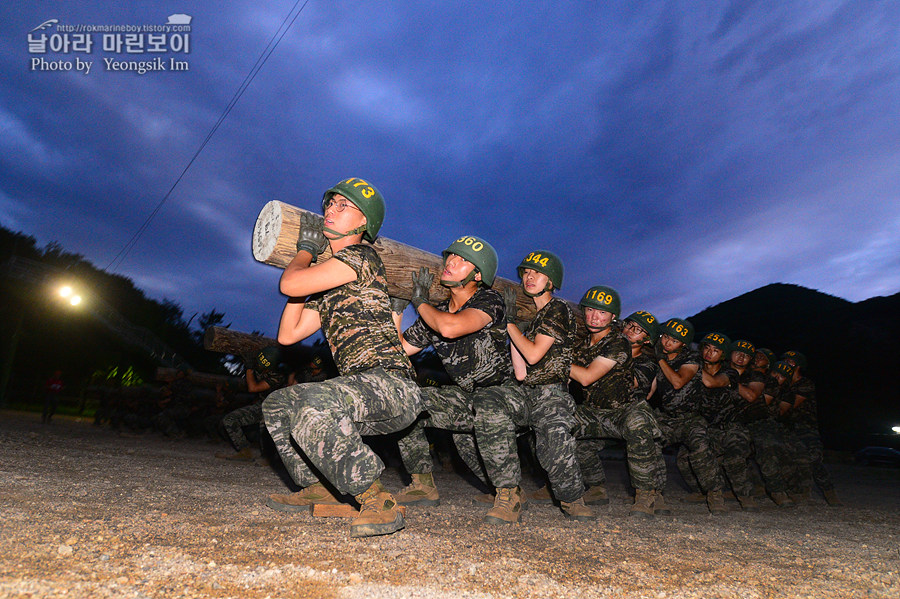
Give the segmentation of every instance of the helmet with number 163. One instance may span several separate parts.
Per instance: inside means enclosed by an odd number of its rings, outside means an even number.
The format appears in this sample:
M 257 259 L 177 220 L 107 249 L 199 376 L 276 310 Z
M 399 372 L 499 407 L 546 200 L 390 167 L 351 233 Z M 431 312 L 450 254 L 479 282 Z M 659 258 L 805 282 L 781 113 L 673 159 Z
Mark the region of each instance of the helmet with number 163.
M 581 307 L 588 307 L 609 312 L 613 314 L 615 318 L 619 317 L 621 304 L 620 297 L 617 291 L 610 287 L 606 286 L 595 286 L 588 289 L 580 301 Z
M 562 285 L 564 271 L 562 262 L 558 256 L 551 252 L 544 250 L 536 250 L 529 253 L 522 261 L 517 268 L 517 272 L 521 280 L 525 269 L 531 269 L 547 276 L 553 285 L 554 290 L 559 290 Z
M 694 328 L 692 323 L 688 320 L 676 318 L 671 318 L 663 324 L 659 331 L 660 335 L 664 334 L 678 341 L 682 341 L 685 345 L 689 345 L 693 341 L 694 335 Z
M 477 271 L 481 273 L 483 283 L 488 287 L 492 286 L 498 267 L 499 260 L 496 251 L 487 241 L 475 236 L 462 236 L 452 243 L 442 254 L 445 261 L 449 254 L 455 254 L 475 265 Z
M 383 198 L 376 188 L 366 181 L 359 178 L 349 178 L 336 184 L 325 192 L 322 203 L 323 212 L 333 196 L 339 194 L 345 197 L 357 207 L 366 216 L 366 223 L 363 238 L 369 241 L 374 242 L 385 218 L 385 203 Z

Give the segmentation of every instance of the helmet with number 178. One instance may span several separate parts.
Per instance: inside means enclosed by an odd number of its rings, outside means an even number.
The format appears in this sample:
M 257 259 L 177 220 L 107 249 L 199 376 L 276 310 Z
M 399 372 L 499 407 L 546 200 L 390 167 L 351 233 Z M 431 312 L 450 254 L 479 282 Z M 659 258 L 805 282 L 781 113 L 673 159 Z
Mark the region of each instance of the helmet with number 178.
M 615 318 L 619 318 L 621 302 L 618 292 L 612 288 L 607 286 L 595 286 L 588 289 L 580 301 L 581 307 L 588 307 L 609 312 L 613 314 Z
M 526 255 L 517 268 L 517 273 L 521 280 L 525 269 L 531 269 L 547 276 L 552 284 L 554 290 L 559 290 L 562 285 L 564 269 L 560 258 L 552 252 L 544 250 L 535 250 Z
M 369 241 L 374 242 L 385 218 L 385 203 L 383 198 L 376 188 L 366 181 L 359 178 L 349 178 L 336 184 L 324 193 L 322 204 L 323 212 L 335 194 L 343 195 L 358 208 L 367 217 L 362 236 Z
M 442 254 L 445 261 L 449 254 L 455 254 L 475 265 L 477 271 L 481 273 L 483 283 L 488 287 L 492 286 L 498 267 L 499 260 L 496 251 L 487 241 L 475 236 L 462 236 L 452 243 Z

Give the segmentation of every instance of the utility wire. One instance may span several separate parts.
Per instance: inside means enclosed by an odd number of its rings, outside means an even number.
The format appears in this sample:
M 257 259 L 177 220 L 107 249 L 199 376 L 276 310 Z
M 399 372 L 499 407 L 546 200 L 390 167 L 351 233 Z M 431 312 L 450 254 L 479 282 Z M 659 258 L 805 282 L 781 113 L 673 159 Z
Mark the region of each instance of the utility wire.
M 252 67 L 220 116 L 180 174 L 161 200 L 125 245 L 103 270 L 108 272 L 116 262 L 120 266 L 166 202 L 182 179 L 234 107 L 294 23 L 310 0 L 305 0 L 300 8 L 296 10 L 301 0 L 297 0 Z

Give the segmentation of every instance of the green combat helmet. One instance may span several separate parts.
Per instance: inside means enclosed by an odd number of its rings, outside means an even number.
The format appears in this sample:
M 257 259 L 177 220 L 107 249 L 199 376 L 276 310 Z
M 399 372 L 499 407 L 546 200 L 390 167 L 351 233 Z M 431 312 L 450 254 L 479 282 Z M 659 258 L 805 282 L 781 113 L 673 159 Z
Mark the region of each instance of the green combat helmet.
M 498 267 L 498 257 L 494 248 L 487 242 L 479 237 L 471 236 L 463 236 L 454 241 L 442 254 L 445 262 L 449 254 L 456 254 L 476 266 L 467 278 L 458 283 L 450 283 L 454 286 L 463 286 L 474 279 L 476 273 L 480 272 L 482 276 L 482 283 L 488 287 L 492 286 Z M 441 284 L 447 284 L 443 280 Z
M 655 342 L 658 336 L 657 329 L 658 322 L 654 315 L 646 311 L 639 310 L 628 316 L 625 320 L 627 321 L 631 321 L 637 324 L 648 334 L 651 341 Z
M 737 340 L 732 343 L 731 348 L 732 353 L 736 352 L 740 352 L 748 355 L 751 359 L 755 357 L 756 350 L 755 346 L 750 342 L 746 340 Z
M 595 286 L 588 289 L 580 301 L 581 307 L 588 307 L 609 312 L 613 314 L 615 319 L 619 317 L 621 303 L 619 293 L 610 287 L 604 286 Z
M 756 351 L 763 354 L 767 358 L 768 362 L 768 368 L 772 368 L 777 360 L 775 355 L 773 351 L 767 348 L 760 348 Z
M 719 349 L 723 352 L 723 356 L 727 356 L 729 354 L 731 346 L 731 340 L 726 335 L 716 332 L 710 332 L 701 339 L 700 345 L 709 345 Z
M 782 354 L 781 359 L 783 361 L 789 360 L 793 361 L 795 365 L 805 371 L 807 367 L 807 360 L 804 354 L 798 351 L 794 350 L 789 350 Z
M 690 321 L 677 318 L 671 318 L 663 324 L 659 334 L 665 334 L 676 340 L 681 341 L 686 345 L 690 345 L 694 337 L 694 328 Z
M 559 290 L 562 285 L 564 269 L 561 261 L 559 257 L 553 253 L 545 250 L 537 250 L 530 253 L 525 257 L 517 268 L 517 272 L 520 280 L 523 276 L 524 269 L 531 269 L 547 276 L 552 284 L 554 290 Z M 541 294 L 549 289 L 549 287 L 541 292 Z M 525 295 L 531 295 L 527 291 Z
M 795 367 L 791 364 L 785 361 L 777 361 L 772 369 L 772 374 L 779 374 L 785 377 L 789 382 L 793 377 Z
M 280 361 L 281 357 L 281 352 L 277 347 L 269 346 L 260 351 L 256 358 L 256 364 L 259 371 L 264 372 L 268 371 L 276 367 Z
M 358 229 L 344 233 L 326 229 L 330 233 L 340 235 L 344 237 L 358 233 L 363 231 L 363 238 L 369 241 L 374 242 L 385 218 L 385 203 L 383 198 L 376 188 L 366 181 L 359 178 L 350 178 L 336 184 L 325 192 L 322 203 L 323 212 L 335 193 L 345 197 L 357 207 L 366 216 L 366 224 Z

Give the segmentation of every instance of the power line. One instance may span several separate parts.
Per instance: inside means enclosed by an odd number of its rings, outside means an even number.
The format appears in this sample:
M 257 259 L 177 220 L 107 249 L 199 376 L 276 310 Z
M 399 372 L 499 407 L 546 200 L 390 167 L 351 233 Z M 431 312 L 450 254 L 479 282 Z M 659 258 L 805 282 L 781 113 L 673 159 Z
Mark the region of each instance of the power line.
M 214 135 L 255 77 L 262 68 L 301 13 L 310 0 L 305 0 L 300 8 L 296 10 L 301 0 L 297 0 L 252 67 L 229 102 L 225 109 L 167 192 L 147 218 L 118 253 L 103 270 L 108 272 L 116 262 L 120 266 L 130 252 L 135 246 L 154 218 L 158 214 L 177 186 Z

